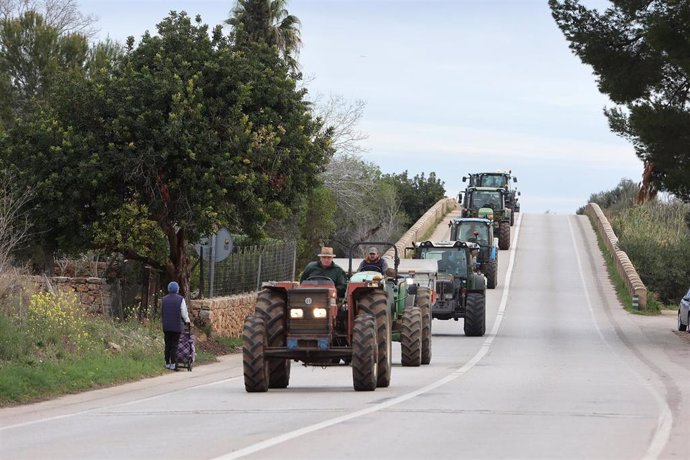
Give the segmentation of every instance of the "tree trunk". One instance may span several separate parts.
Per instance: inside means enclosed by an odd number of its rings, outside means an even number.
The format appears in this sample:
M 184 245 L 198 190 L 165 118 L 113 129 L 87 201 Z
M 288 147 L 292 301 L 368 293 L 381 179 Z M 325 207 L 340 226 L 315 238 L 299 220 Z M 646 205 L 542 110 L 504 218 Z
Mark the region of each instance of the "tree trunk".
M 180 295 L 185 296 L 190 292 L 190 270 L 189 259 L 187 253 L 187 239 L 184 229 L 180 228 L 177 232 L 171 229 L 168 233 L 168 239 L 170 251 L 170 255 L 169 260 L 166 266 L 166 272 L 170 279 L 176 281 L 180 287 Z

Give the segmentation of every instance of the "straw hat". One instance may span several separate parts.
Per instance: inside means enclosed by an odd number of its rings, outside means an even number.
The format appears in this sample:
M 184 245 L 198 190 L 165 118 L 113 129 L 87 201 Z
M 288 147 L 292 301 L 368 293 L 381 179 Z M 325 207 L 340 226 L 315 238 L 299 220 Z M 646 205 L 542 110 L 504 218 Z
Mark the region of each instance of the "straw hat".
M 332 247 L 323 247 L 322 246 L 321 251 L 318 255 L 320 257 L 335 257 L 335 255 Z

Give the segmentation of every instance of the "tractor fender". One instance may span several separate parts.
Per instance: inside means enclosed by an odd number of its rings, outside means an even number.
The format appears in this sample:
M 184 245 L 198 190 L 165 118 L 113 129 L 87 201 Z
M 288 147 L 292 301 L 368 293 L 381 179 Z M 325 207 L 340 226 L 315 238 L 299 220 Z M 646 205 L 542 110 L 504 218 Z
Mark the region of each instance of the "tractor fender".
M 496 260 L 497 256 L 497 249 L 495 245 L 491 246 L 489 257 L 489 260 Z

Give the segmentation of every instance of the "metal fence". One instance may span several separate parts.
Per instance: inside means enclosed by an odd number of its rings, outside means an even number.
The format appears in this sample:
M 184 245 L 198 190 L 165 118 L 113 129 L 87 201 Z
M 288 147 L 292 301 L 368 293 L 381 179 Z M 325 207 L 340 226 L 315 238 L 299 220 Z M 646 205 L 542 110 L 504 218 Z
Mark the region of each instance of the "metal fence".
M 266 281 L 272 281 L 293 280 L 295 275 L 296 253 L 296 241 L 290 241 L 273 244 L 239 247 L 235 247 L 230 255 L 224 260 L 213 263 L 207 260 L 202 261 L 200 273 L 200 290 L 203 297 L 216 297 L 255 291 L 259 289 L 262 283 Z

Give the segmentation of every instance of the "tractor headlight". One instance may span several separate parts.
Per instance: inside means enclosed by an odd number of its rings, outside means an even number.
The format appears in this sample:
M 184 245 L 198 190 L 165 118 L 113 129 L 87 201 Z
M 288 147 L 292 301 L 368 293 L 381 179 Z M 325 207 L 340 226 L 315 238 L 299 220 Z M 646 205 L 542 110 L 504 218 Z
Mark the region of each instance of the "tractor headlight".
M 410 285 L 414 284 L 415 281 L 414 278 L 406 278 L 406 280 L 405 280 L 408 285 Z
M 303 309 L 299 308 L 294 308 L 290 310 L 290 318 L 293 319 L 302 319 L 304 315 L 304 313 Z
M 314 308 L 313 311 L 313 317 L 316 318 L 326 318 L 327 316 L 327 312 L 326 308 Z

